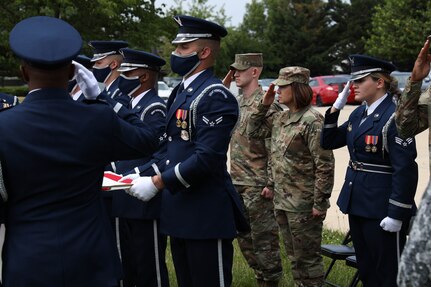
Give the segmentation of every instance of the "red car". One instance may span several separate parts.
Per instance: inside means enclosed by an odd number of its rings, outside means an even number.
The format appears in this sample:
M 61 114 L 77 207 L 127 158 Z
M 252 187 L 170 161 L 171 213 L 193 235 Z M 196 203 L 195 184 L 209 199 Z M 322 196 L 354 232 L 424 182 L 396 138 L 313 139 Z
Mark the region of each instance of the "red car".
M 350 78 L 350 75 L 329 75 L 327 76 L 318 76 L 311 78 L 309 84 L 313 91 L 313 98 L 311 104 L 318 106 L 331 105 L 337 100 L 338 93 L 342 91 L 345 85 Z M 348 104 L 358 104 L 355 100 L 354 91 L 353 86 L 351 86 L 349 95 L 347 101 Z

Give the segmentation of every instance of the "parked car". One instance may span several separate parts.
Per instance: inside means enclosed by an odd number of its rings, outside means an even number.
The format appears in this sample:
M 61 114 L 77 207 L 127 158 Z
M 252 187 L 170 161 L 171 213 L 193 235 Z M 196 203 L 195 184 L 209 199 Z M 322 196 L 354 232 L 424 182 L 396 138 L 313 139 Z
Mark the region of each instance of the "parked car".
M 172 89 L 166 83 L 162 81 L 158 81 L 158 94 L 166 103 L 171 93 Z
M 398 87 L 402 93 L 406 85 L 407 81 L 411 74 L 411 72 L 407 72 L 393 71 L 390 75 L 397 79 L 398 83 Z M 422 82 L 421 90 L 424 91 L 430 86 L 431 82 L 431 75 L 428 75 Z
M 265 92 L 268 90 L 269 86 L 275 79 L 271 78 L 262 78 L 264 79 L 259 79 L 258 82 L 259 84 Z
M 182 78 L 174 77 L 164 77 L 163 79 L 163 83 L 164 81 L 169 87 L 173 89 L 176 86 L 182 81 Z
M 341 92 L 350 78 L 350 75 L 328 75 L 326 76 L 317 76 L 311 78 L 309 84 L 313 91 L 313 96 L 311 104 L 318 106 L 331 105 L 334 103 L 338 96 L 339 92 Z M 359 104 L 355 100 L 353 85 L 350 89 L 350 93 L 347 99 L 347 104 Z

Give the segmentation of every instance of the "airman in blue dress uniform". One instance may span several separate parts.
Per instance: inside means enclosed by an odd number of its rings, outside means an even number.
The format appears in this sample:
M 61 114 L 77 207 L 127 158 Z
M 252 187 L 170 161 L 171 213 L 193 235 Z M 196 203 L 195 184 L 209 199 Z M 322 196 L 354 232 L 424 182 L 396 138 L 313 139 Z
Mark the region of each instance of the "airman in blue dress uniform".
M 104 40 L 89 41 L 89 46 L 93 47 L 93 56 L 90 61 L 94 63 L 92 72 L 99 83 L 103 83 L 105 87 L 103 92 L 103 96 L 114 100 L 125 106 L 129 104 L 130 100 L 129 96 L 121 93 L 119 88 L 120 72 L 117 70 L 120 66 L 123 60 L 123 57 L 120 52 L 121 49 L 128 47 L 128 42 L 120 40 L 112 40 L 108 41 Z M 111 225 L 114 233 L 118 234 L 118 221 L 112 214 L 112 192 L 102 192 L 102 194 L 106 208 L 111 219 Z M 115 167 L 110 163 L 106 168 L 107 171 L 115 172 Z
M 0 110 L 15 106 L 19 104 L 19 101 L 17 96 L 13 96 L 8 94 L 0 93 Z
M 413 138 L 401 139 L 398 135 L 393 118 L 396 106 L 392 98 L 393 80 L 389 74 L 396 69 L 394 65 L 386 61 L 363 55 L 350 55 L 351 71 L 356 100 L 364 100 L 365 104 L 355 109 L 344 124 L 337 126 L 339 112 L 345 104 L 349 90 L 350 81 L 332 107 L 326 112 L 324 127 L 322 131 L 321 144 L 324 149 L 334 149 L 347 146 L 351 156 L 344 183 L 337 203 L 341 211 L 349 216 L 349 223 L 359 269 L 360 278 L 364 286 L 396 286 L 397 260 L 405 242 L 410 219 L 416 209 L 414 201 L 418 177 L 418 170 L 416 162 L 416 146 Z
M 7 287 L 64 287 L 68 286 L 99 287 L 117 286 L 122 275 L 121 266 L 114 239 L 100 195 L 104 167 L 111 161 L 141 157 L 153 152 L 159 146 L 155 130 L 145 124 L 119 104 L 115 109 L 100 100 L 87 105 L 73 101 L 67 91 L 68 81 L 74 76 L 75 68 L 71 63 L 81 50 L 82 40 L 80 34 L 72 26 L 60 19 L 39 16 L 25 19 L 17 24 L 10 33 L 10 46 L 16 56 L 22 59 L 21 71 L 24 79 L 28 82 L 29 91 L 24 103 L 0 113 L 0 155 L 5 185 L 9 196 L 6 214 L 6 231 L 3 249 L 3 285 Z M 79 70 L 76 77 L 80 78 L 84 75 Z M 130 123 L 119 117 L 123 115 Z
M 119 218 L 119 233 L 121 256 L 124 274 L 123 287 L 150 287 L 169 286 L 169 280 L 165 260 L 166 236 L 159 233 L 159 225 L 161 198 L 161 193 L 148 202 L 144 202 L 121 191 L 114 191 L 112 201 L 112 212 L 114 216 Z M 119 78 L 119 88 L 121 93 L 131 98 L 130 109 L 145 123 L 149 124 L 158 131 L 157 136 L 164 139 L 166 116 L 166 104 L 157 94 L 155 89 L 160 69 L 166 62 L 158 56 L 142 51 L 125 48 L 120 51 L 124 58 L 118 71 L 122 73 Z M 119 161 L 112 164 L 115 172 L 123 175 L 132 174 L 152 176 L 159 172 L 157 167 L 153 165 L 158 163 L 150 155 L 142 158 L 125 161 Z
M 125 105 L 127 105 L 130 98 L 121 94 L 118 87 L 120 72 L 117 70 L 121 65 L 123 58 L 120 53 L 120 49 L 128 47 L 128 42 L 120 40 L 110 41 L 90 41 L 89 44 L 95 51 L 91 60 L 94 64 L 93 67 L 93 73 L 99 83 L 104 83 L 106 92 L 108 96 Z
M 183 82 L 174 89 L 167 103 L 167 156 L 165 169 L 159 175 L 135 179 L 129 193 L 143 200 L 148 200 L 160 192 L 162 192 L 161 231 L 169 236 L 178 285 L 190 287 L 199 286 L 231 286 L 233 252 L 232 241 L 238 230 L 246 230 L 248 226 L 245 222 L 240 201 L 226 168 L 227 152 L 232 132 L 238 120 L 239 112 L 238 102 L 234 97 L 213 74 L 212 67 L 220 48 L 220 39 L 228 34 L 226 29 L 216 23 L 189 16 L 178 16 L 174 18 L 180 29 L 172 43 L 177 46 L 171 57 L 171 69 L 183 77 Z

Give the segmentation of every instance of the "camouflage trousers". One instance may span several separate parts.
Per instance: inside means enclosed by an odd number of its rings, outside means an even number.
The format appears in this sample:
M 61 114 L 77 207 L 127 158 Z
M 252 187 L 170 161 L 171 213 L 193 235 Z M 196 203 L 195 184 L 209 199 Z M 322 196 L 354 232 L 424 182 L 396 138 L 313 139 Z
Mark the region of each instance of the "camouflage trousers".
M 278 227 L 274 215 L 274 208 L 272 200 L 266 199 L 261 196 L 262 187 L 242 186 L 235 186 L 243 202 L 246 217 L 249 222 L 251 229 L 250 233 L 239 233 L 237 239 L 242 253 L 249 265 L 254 271 L 256 279 L 267 281 L 279 281 L 282 275 L 282 266 L 280 254 L 279 238 Z
M 421 201 L 417 214 L 410 231 L 409 236 L 400 260 L 397 282 L 399 287 L 414 287 L 431 286 L 431 215 L 431 183 L 429 183 Z
M 301 212 L 297 213 L 276 209 L 275 214 L 285 246 L 288 257 L 291 263 L 291 271 L 296 286 L 305 287 L 312 287 L 323 286 L 324 274 L 324 267 L 322 257 L 320 253 L 322 234 L 322 230 L 324 217 L 313 217 L 311 211 L 306 213 Z

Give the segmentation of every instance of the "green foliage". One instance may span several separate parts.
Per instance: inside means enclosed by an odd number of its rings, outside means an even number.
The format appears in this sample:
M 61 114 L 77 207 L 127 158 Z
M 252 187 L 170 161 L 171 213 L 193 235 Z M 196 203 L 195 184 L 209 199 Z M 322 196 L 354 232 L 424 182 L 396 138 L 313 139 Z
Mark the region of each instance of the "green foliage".
M 255 276 L 252 270 L 248 265 L 243 256 L 236 241 L 235 239 L 234 244 L 233 275 L 232 287 L 252 287 L 256 286 Z M 355 272 L 353 268 L 346 266 L 344 262 L 340 261 L 335 264 L 329 279 L 334 283 L 340 286 L 348 286 Z M 281 287 L 285 287 L 294 286 L 294 285 L 290 270 L 290 264 L 287 258 L 284 247 L 280 239 L 283 270 L 283 277 L 279 285 Z M 328 243 L 336 244 L 341 243 L 345 235 L 341 232 L 324 229 L 322 236 L 322 244 L 330 244 Z M 167 264 L 170 281 L 170 286 L 174 287 L 178 286 L 176 280 L 173 264 L 169 247 L 167 248 L 166 254 Z M 325 271 L 330 262 L 329 258 L 324 258 Z
M 427 35 L 431 32 L 431 2 L 418 0 L 385 0 L 381 5 L 377 6 L 376 11 L 372 19 L 372 31 L 370 37 L 366 42 L 366 49 L 369 54 L 386 59 L 391 60 L 398 66 L 399 70 L 411 70 L 420 48 L 423 44 Z
M 402 70 L 411 70 L 413 64 L 419 50 L 431 29 L 431 2 L 419 0 L 386 0 L 382 1 L 366 0 L 251 0 L 246 6 L 246 11 L 241 24 L 237 27 L 227 27 L 229 34 L 222 41 L 222 50 L 216 62 L 215 71 L 220 78 L 224 76 L 236 53 L 263 52 L 265 65 L 262 77 L 276 77 L 281 67 L 296 65 L 308 67 L 313 75 L 340 73 L 349 73 L 348 54 L 363 53 L 393 61 Z M 229 21 L 224 7 L 219 8 L 207 0 L 175 1 L 176 5 L 165 12 L 155 6 L 155 0 L 11 0 L 0 4 L 0 75 L 14 76 L 19 75 L 18 62 L 13 56 L 8 44 L 9 32 L 17 22 L 29 16 L 46 15 L 62 18 L 72 24 L 83 35 L 83 54 L 91 55 L 91 49 L 86 43 L 91 40 L 117 39 L 129 41 L 130 47 L 157 53 L 169 62 L 170 55 L 174 48 L 171 42 L 177 32 L 177 24 L 171 19 L 174 15 L 185 14 L 208 19 L 223 25 Z M 169 63 L 164 70 L 166 74 L 171 74 Z
M 165 34 L 165 23 L 161 9 L 155 9 L 155 0 L 126 0 L 122 1 L 108 0 L 17 0 L 14 1 L 5 1 L 0 7 L 0 25 L 3 29 L 0 33 L 0 60 L 1 66 L 0 75 L 12 75 L 17 75 L 17 62 L 13 57 L 8 45 L 9 31 L 21 20 L 31 16 L 43 15 L 57 17 L 65 20 L 71 24 L 80 32 L 84 42 L 83 54 L 92 55 L 91 49 L 86 43 L 91 40 L 105 40 L 116 39 L 127 40 L 131 47 L 156 52 L 160 44 L 160 37 Z
M 3 93 L 13 95 L 20 97 L 24 97 L 28 92 L 28 87 L 26 86 L 3 86 L 5 87 L 0 87 L 0 93 Z

